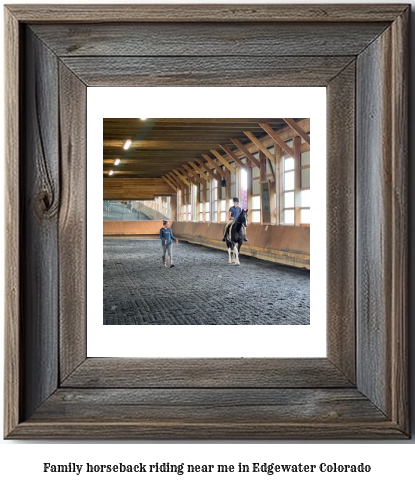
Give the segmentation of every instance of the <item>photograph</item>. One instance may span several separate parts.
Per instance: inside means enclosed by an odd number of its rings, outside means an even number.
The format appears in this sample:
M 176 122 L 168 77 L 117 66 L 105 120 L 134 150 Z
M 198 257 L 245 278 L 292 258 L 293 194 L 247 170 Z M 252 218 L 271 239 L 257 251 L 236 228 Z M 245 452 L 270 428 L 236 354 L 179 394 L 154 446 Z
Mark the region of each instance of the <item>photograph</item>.
M 5 175 L 5 308 L 4 437 L 9 440 L 272 441 L 406 440 L 411 437 L 409 394 L 408 261 L 408 74 L 410 6 L 406 5 L 262 5 L 132 5 L 14 5 L 5 7 L 5 93 Z M 286 342 L 273 340 L 264 330 L 291 329 L 296 346 L 306 343 L 314 321 L 324 332 L 325 355 L 288 354 Z M 101 328 L 94 341 L 102 344 L 104 333 L 134 347 L 128 354 L 90 352 L 91 327 Z M 317 115 L 305 106 L 317 99 L 303 88 L 325 91 L 324 102 L 317 103 Z M 238 331 L 246 326 L 245 343 L 261 342 L 262 350 L 245 351 Z M 210 339 L 219 349 L 206 354 L 193 347 Z M 325 163 L 325 188 L 318 189 L 320 160 Z M 94 90 L 104 114 L 89 107 Z M 139 345 L 127 338 L 128 326 L 138 331 Z M 324 148 L 317 149 L 318 128 L 324 127 Z M 154 331 L 150 344 L 140 336 L 142 329 Z M 121 100 L 110 89 L 121 88 L 130 96 Z M 315 276 L 324 280 L 324 287 L 310 285 Z M 191 344 L 189 355 L 176 350 L 184 344 Z M 325 210 L 313 200 L 324 195 Z M 291 97 L 279 95 L 278 89 L 292 91 Z M 152 118 L 121 121 L 138 115 Z M 313 183 L 311 192 L 310 167 L 313 159 Z M 314 296 L 324 303 L 316 310 Z M 259 111 L 270 118 L 254 118 Z
M 103 126 L 103 316 L 105 325 L 150 325 L 154 324 L 179 325 L 305 325 L 310 324 L 310 118 L 205 118 L 104 118 Z

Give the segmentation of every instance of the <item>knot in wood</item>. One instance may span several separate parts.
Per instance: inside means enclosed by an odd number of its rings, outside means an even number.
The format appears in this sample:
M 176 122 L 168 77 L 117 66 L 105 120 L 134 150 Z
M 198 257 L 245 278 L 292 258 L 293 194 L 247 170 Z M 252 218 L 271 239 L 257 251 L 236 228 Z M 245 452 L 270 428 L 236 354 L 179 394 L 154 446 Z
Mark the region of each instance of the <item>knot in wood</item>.
M 37 213 L 42 219 L 46 218 L 50 218 L 54 217 L 57 213 L 58 209 L 58 205 L 55 198 L 54 194 L 46 189 L 42 189 L 38 195 L 36 209 L 37 209 Z

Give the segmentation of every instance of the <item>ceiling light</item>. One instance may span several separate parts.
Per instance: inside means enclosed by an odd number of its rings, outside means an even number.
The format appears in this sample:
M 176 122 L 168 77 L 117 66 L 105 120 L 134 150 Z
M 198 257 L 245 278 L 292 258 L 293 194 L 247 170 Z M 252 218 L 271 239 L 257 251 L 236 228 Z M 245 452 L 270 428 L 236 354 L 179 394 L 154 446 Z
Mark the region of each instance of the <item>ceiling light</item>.
M 112 171 L 114 170 L 110 170 L 109 172 L 109 176 L 112 176 L 114 172 Z
M 144 121 L 148 119 L 145 118 L 140 118 L 140 120 Z
M 120 163 L 120 159 L 116 159 L 114 163 L 114 165 L 119 165 Z
M 124 145 L 123 147 L 126 151 L 129 148 L 132 142 L 131 140 L 127 140 Z

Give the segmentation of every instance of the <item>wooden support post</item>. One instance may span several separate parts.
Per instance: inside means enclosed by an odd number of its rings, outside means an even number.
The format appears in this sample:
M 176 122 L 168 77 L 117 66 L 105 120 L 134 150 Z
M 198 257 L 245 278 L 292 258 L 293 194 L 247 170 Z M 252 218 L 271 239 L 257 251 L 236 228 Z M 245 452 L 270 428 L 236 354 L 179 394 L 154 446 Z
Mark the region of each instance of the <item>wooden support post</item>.
M 248 209 L 252 210 L 252 168 L 250 164 L 248 164 L 247 173 L 247 201 Z
M 260 156 L 260 183 L 266 182 L 267 181 L 266 174 L 266 160 L 265 156 L 261 151 Z
M 268 182 L 269 188 L 270 209 L 270 220 L 271 224 L 275 224 L 277 223 L 276 214 L 276 203 L 275 194 L 276 196 L 275 187 L 275 183 L 270 181 Z
M 301 209 L 300 211 L 301 203 L 301 137 L 295 135 L 294 140 L 294 169 L 295 185 L 294 189 L 295 199 L 295 225 L 299 226 L 301 222 Z
M 266 157 L 261 151 L 260 156 L 260 193 L 261 209 L 260 213 L 261 217 L 261 223 L 270 223 L 271 221 L 269 199 L 270 199 L 269 190 L 269 184 L 266 178 Z
M 227 170 L 226 173 L 226 196 L 227 206 L 228 204 L 228 203 L 231 198 L 230 192 L 231 182 L 231 175 L 230 171 Z
M 281 215 L 282 203 L 281 199 L 282 193 L 282 174 L 281 170 L 282 162 L 281 163 L 282 151 L 280 146 L 275 143 L 274 147 L 276 160 L 275 177 L 275 191 L 276 195 L 275 222 L 279 226 L 281 222 Z

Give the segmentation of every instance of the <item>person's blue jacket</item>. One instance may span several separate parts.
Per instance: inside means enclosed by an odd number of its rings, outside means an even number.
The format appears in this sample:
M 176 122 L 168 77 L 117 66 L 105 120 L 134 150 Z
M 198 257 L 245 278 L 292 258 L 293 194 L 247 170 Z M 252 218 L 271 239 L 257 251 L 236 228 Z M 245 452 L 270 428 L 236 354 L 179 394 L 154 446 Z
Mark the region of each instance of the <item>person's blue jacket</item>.
M 162 227 L 160 230 L 160 238 L 163 246 L 165 246 L 167 240 L 167 246 L 171 244 L 172 243 L 172 239 L 177 239 L 173 236 L 172 229 L 170 228 L 166 228 Z

